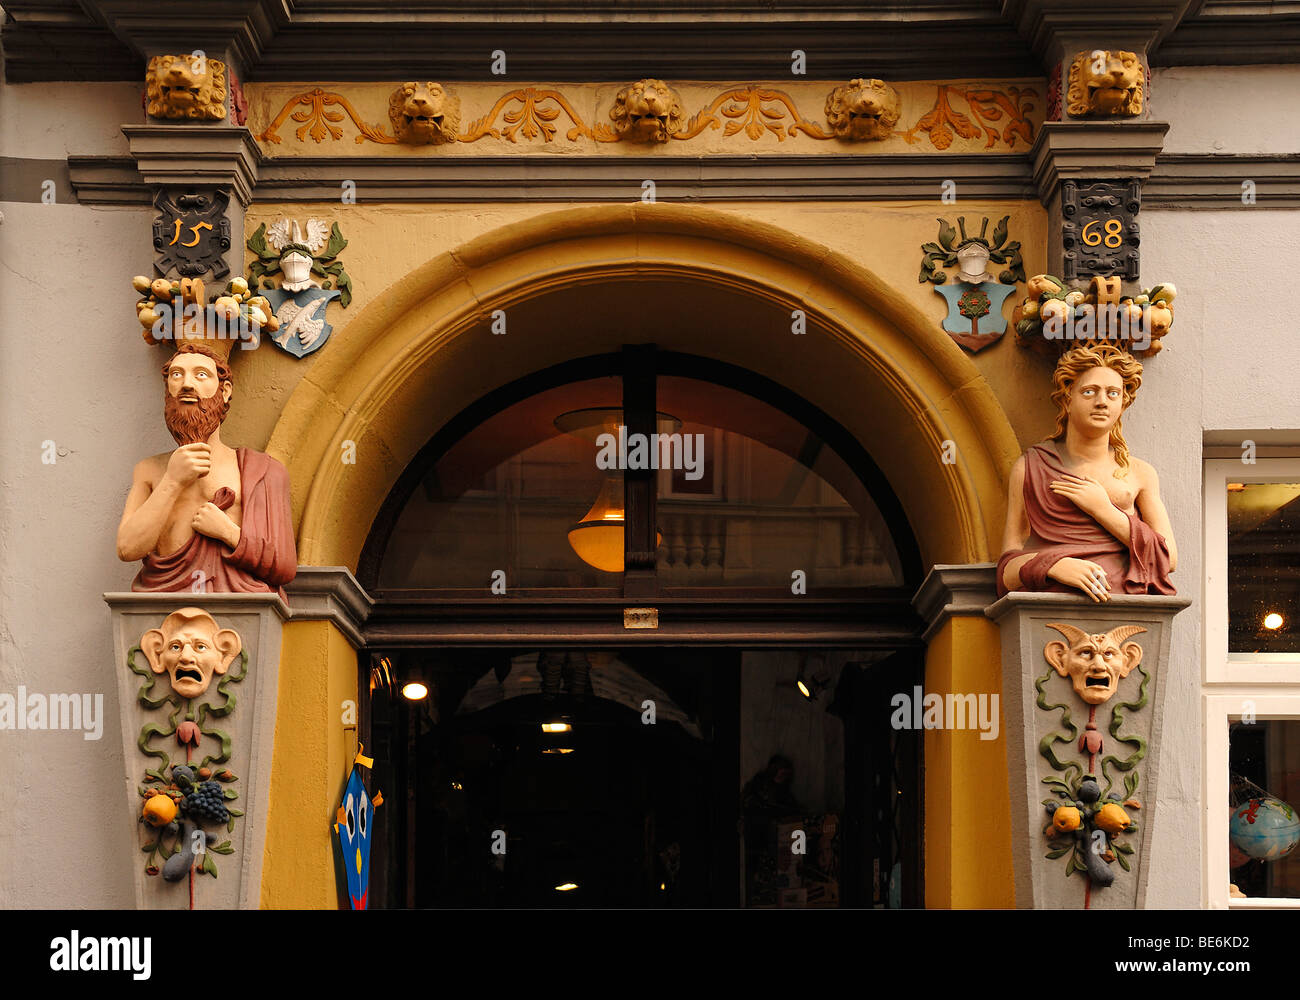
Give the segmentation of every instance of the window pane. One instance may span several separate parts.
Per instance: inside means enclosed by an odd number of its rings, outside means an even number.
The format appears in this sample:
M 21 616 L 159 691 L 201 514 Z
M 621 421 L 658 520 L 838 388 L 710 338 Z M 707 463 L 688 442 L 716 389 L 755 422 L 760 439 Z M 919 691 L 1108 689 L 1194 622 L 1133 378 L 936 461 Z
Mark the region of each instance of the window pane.
M 1300 721 L 1285 720 L 1230 724 L 1230 779 L 1229 862 L 1231 882 L 1248 897 L 1300 898 L 1300 851 L 1293 850 L 1300 837 L 1300 815 L 1295 812 L 1294 803 L 1300 802 Z
M 794 570 L 804 571 L 809 595 L 826 588 L 858 588 L 902 585 L 902 573 L 890 533 L 865 486 L 845 461 L 815 433 L 779 409 L 734 389 L 688 378 L 664 376 L 657 380 L 657 409 L 680 420 L 685 455 L 694 461 L 660 473 L 657 520 L 662 539 L 658 553 L 659 580 L 667 588 L 776 587 L 789 594 Z
M 379 581 L 380 589 L 471 589 L 488 596 L 495 571 L 504 569 L 507 598 L 522 589 L 621 587 L 621 572 L 605 572 L 583 561 L 570 543 L 569 532 L 590 510 L 611 477 L 597 467 L 595 443 L 557 428 L 556 417 L 578 408 L 621 407 L 621 379 L 610 377 L 573 383 L 536 394 L 492 416 L 455 443 L 433 467 L 402 510 L 382 560 Z M 618 504 L 622 501 L 621 478 L 611 488 Z
M 1227 485 L 1229 629 L 1230 652 L 1288 652 L 1300 650 L 1300 483 L 1260 483 L 1240 482 Z

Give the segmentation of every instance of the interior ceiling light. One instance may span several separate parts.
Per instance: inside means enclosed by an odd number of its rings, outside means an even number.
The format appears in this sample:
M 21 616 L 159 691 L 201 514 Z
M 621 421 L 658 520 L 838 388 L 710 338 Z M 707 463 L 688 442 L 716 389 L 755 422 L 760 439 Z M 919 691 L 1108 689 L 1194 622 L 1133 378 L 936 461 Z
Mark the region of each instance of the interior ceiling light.
M 572 728 L 571 724 L 564 722 L 550 722 L 541 724 L 542 733 L 559 733 L 570 732 Z
M 574 752 L 575 748 L 565 747 L 553 747 L 542 749 L 544 754 L 566 755 Z
M 577 889 L 579 886 L 575 883 L 567 882 L 559 885 L 555 886 L 555 891 L 565 892 Z
M 801 694 L 809 700 L 816 700 L 821 691 L 829 686 L 829 679 L 824 670 L 824 659 L 818 655 L 804 658 L 801 662 L 795 685 Z
M 568 530 L 568 540 L 575 553 L 587 564 L 604 572 L 619 573 L 624 572 L 625 528 L 624 484 L 621 472 L 607 476 L 595 501 L 583 518 Z M 590 408 L 563 413 L 554 420 L 556 428 L 599 447 L 601 435 L 612 434 L 617 440 L 623 421 L 622 408 Z M 656 413 L 656 434 L 672 434 L 680 428 L 682 422 L 669 414 Z M 662 539 L 662 534 L 656 531 L 656 548 Z
M 1264 617 L 1263 624 L 1266 629 L 1275 630 L 1280 629 L 1283 625 L 1285 620 L 1281 614 L 1276 612 L 1270 612 Z
M 428 689 L 426 685 L 417 681 L 413 681 L 405 684 L 401 690 L 402 695 L 407 699 L 413 701 L 421 700 L 427 697 L 428 693 Z

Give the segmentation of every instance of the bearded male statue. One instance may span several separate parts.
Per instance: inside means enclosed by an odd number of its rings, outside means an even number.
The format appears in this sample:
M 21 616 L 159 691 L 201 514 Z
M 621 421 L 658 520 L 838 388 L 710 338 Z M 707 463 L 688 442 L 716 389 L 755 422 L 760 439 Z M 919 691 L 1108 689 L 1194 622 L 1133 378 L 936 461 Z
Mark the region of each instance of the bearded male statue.
M 232 448 L 221 441 L 220 430 L 234 387 L 227 362 L 204 346 L 184 342 L 163 368 L 165 421 L 179 448 L 137 462 L 117 536 L 117 555 L 122 561 L 144 560 L 131 588 L 137 592 L 278 593 L 296 575 L 297 558 L 292 526 L 288 475 L 282 464 L 264 453 L 246 448 Z

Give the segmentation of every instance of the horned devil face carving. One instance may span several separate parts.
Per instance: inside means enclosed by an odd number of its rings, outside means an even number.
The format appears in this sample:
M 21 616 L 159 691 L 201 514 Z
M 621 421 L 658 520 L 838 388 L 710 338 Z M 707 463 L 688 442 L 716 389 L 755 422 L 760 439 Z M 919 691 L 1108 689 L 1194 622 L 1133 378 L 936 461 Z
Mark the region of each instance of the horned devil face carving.
M 1070 679 L 1075 693 L 1088 705 L 1097 705 L 1105 702 L 1116 692 L 1119 681 L 1141 662 L 1143 651 L 1136 642 L 1124 642 L 1132 635 L 1147 631 L 1144 627 L 1133 625 L 1119 626 L 1103 634 L 1089 634 L 1074 625 L 1048 623 L 1049 627 L 1061 632 L 1069 643 L 1054 639 L 1045 646 L 1045 657 L 1059 675 Z
M 192 699 L 201 695 L 207 690 L 214 674 L 225 674 L 234 658 L 242 651 L 242 639 L 233 629 L 219 629 L 212 616 L 197 608 L 185 608 L 168 615 L 159 628 L 151 629 L 142 636 L 140 644 L 155 674 L 168 673 L 173 691 L 183 698 Z

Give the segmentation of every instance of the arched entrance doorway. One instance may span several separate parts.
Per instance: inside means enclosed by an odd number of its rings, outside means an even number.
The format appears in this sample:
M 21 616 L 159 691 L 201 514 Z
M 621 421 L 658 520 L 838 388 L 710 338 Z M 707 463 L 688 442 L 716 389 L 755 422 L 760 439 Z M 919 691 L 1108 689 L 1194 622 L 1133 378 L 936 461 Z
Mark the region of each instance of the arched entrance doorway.
M 995 552 L 1002 519 L 1002 478 L 1019 450 L 1005 416 L 973 363 L 896 293 L 856 263 L 792 233 L 724 211 L 669 204 L 564 209 L 477 239 L 402 278 L 354 319 L 335 350 L 322 355 L 291 395 L 268 446 L 291 470 L 301 563 L 360 570 L 366 539 L 399 479 L 433 434 L 494 390 L 568 360 L 601 355 L 635 343 L 741 366 L 815 405 L 868 453 L 895 492 L 915 540 L 921 567 L 984 562 Z M 967 760 L 949 753 L 928 785 L 926 851 L 940 856 L 946 884 L 957 885 L 962 852 L 947 820 L 961 794 L 972 792 Z M 980 658 L 954 656 L 956 637 L 942 632 L 929 643 L 927 674 L 937 669 L 947 683 L 976 663 L 979 683 L 996 682 L 996 645 L 982 635 Z M 616 597 L 581 612 L 597 631 L 590 648 L 610 647 L 622 635 L 624 600 Z M 721 644 L 728 639 L 692 630 L 692 618 L 661 615 L 661 632 L 677 641 Z M 472 634 L 474 608 L 444 603 L 447 641 Z M 781 626 L 827 640 L 824 622 L 805 618 Z M 537 650 L 546 631 L 522 621 L 511 632 Z M 391 624 L 365 633 L 378 644 L 401 640 Z M 277 759 L 307 775 L 313 761 L 291 765 L 277 742 Z M 338 459 L 351 446 L 354 463 Z M 980 773 L 997 770 L 991 756 Z
M 373 887 L 377 905 L 919 905 L 920 751 L 917 733 L 890 733 L 888 695 L 918 681 L 921 624 L 908 601 L 920 580 L 916 546 L 896 497 L 859 444 L 808 402 L 742 368 L 642 346 L 563 364 L 492 392 L 437 432 L 399 479 L 374 526 L 358 569 L 372 599 L 369 653 L 396 682 L 377 684 L 370 739 L 384 786 L 403 789 L 375 866 L 388 883 Z M 671 442 L 652 456 L 659 469 L 601 470 L 588 427 L 660 426 Z M 616 630 L 628 601 L 651 605 L 664 628 Z M 617 566 L 576 536 L 588 530 L 613 531 Z M 578 522 L 594 495 L 620 516 Z M 413 705 L 392 695 L 411 681 L 428 693 Z

